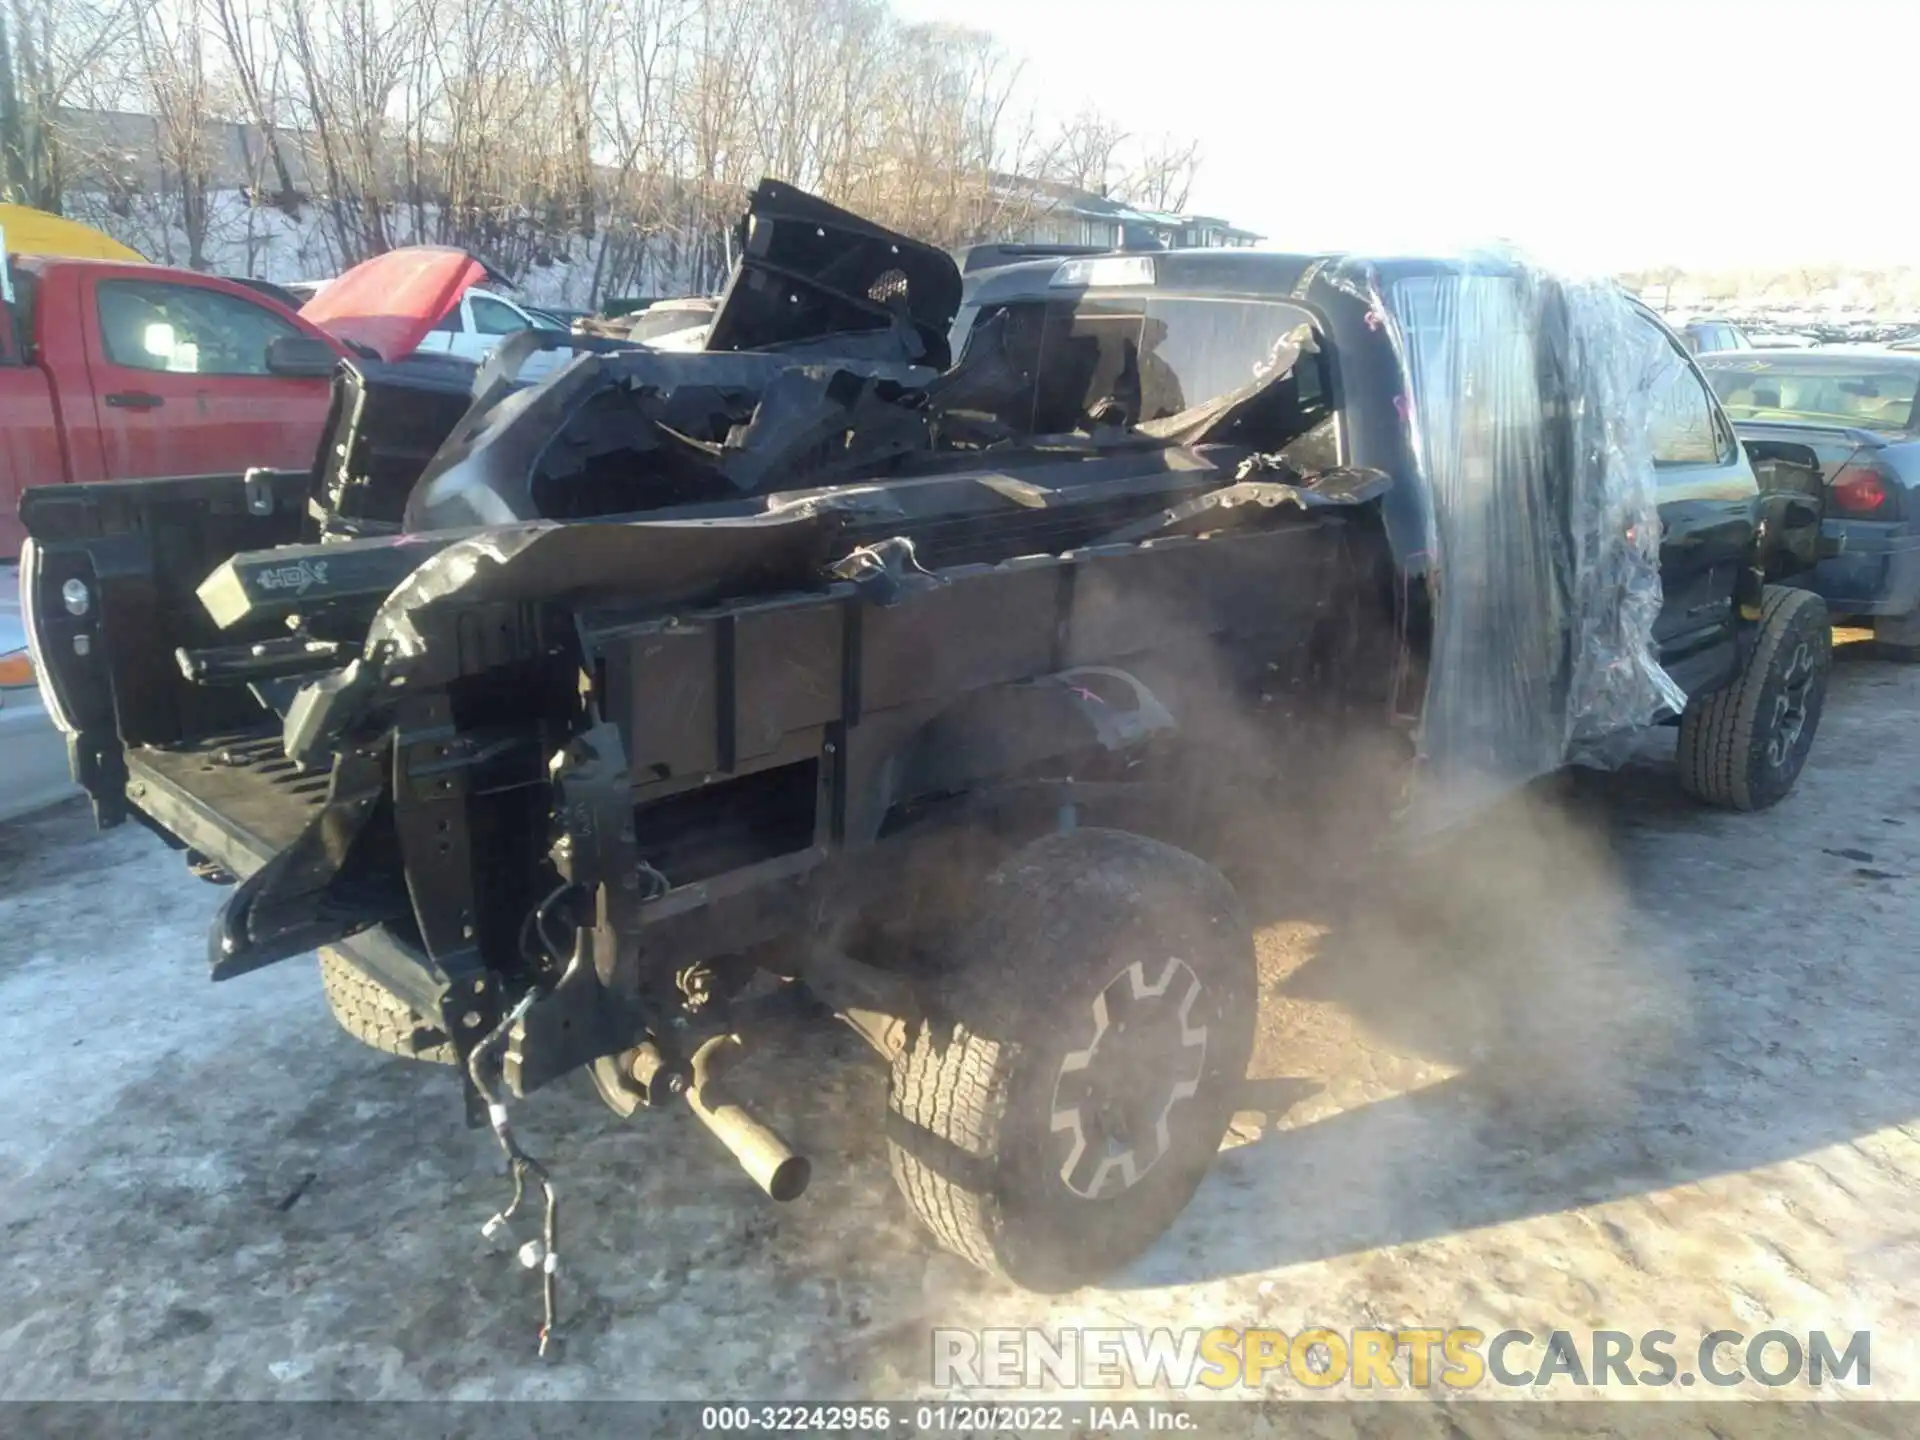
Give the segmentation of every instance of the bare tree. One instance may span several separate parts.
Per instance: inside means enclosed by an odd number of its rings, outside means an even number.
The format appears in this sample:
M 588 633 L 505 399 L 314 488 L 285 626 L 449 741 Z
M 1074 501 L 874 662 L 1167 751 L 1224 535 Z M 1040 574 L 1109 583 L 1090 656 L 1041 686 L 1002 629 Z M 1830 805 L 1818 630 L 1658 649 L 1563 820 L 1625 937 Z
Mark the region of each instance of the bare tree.
M 151 118 L 158 185 L 143 198 L 147 214 L 148 250 L 170 263 L 183 262 L 193 269 L 207 269 L 208 242 L 215 219 L 213 208 L 215 165 L 223 136 L 216 83 L 208 63 L 204 26 L 207 20 L 205 0 L 179 0 L 168 5 L 147 5 L 135 13 L 135 73 L 138 91 Z M 176 255 L 174 237 L 179 235 L 185 255 Z
M 1104 196 L 1119 177 L 1118 154 L 1130 137 L 1117 123 L 1096 109 L 1089 108 L 1081 111 L 1064 127 L 1053 151 L 1050 177 L 1081 191 Z
M 954 26 L 908 24 L 883 0 L 0 0 L 13 62 L 0 65 L 0 136 L 8 183 L 60 200 L 59 155 L 88 152 L 81 197 L 123 230 L 155 226 L 154 249 L 206 264 L 229 239 L 245 241 L 244 265 L 290 237 L 304 264 L 345 265 L 395 245 L 424 239 L 462 246 L 579 304 L 613 293 L 718 287 L 735 258 L 731 231 L 746 189 L 771 174 L 942 246 L 1022 235 L 1065 185 L 1124 192 L 1165 209 L 1184 205 L 1198 152 L 1170 139 L 1126 166 L 1127 136 L 1116 122 L 1089 110 L 1045 144 L 1021 85 L 1021 65 L 988 35 Z M 26 121 L 90 105 L 98 144 L 48 148 L 53 124 Z M 137 137 L 113 109 L 147 116 Z M 30 11 L 32 44 L 17 44 Z
M 123 87 L 111 80 L 116 54 L 129 36 L 134 11 L 131 0 L 0 0 L 0 180 L 9 199 L 54 212 L 61 211 L 69 168 L 62 133 L 62 111 L 84 90 L 90 99 L 124 94 Z
M 276 184 L 275 203 L 290 211 L 297 205 L 299 196 L 280 137 L 281 51 L 274 42 L 266 8 L 249 0 L 211 0 L 212 18 L 222 44 L 234 86 L 243 100 L 248 118 L 258 131 L 263 153 L 271 166 Z
M 297 76 L 296 110 L 312 137 L 328 191 L 327 200 L 342 261 L 351 261 L 392 248 L 389 220 L 399 169 L 396 141 L 405 138 L 405 120 L 395 123 L 407 81 L 428 63 L 431 28 L 424 0 L 282 0 L 275 29 Z
M 557 114 L 560 157 L 559 193 L 553 198 L 559 207 L 552 219 L 591 238 L 596 224 L 595 159 L 599 138 L 597 116 L 600 109 L 605 56 L 612 48 L 618 16 L 611 4 L 583 4 L 578 0 L 524 0 L 530 36 L 536 45 L 540 71 L 547 77 Z
M 1200 144 L 1196 141 L 1167 136 L 1157 141 L 1140 156 L 1120 186 L 1120 192 L 1128 202 L 1159 212 L 1177 214 L 1185 211 L 1200 164 Z

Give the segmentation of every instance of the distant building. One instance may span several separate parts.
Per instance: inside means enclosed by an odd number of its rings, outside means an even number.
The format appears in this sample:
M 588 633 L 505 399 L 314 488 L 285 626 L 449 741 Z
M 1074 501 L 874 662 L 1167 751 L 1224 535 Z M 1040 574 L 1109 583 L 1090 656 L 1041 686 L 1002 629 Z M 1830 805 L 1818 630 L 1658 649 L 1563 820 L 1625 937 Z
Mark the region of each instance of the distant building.
M 1053 183 L 1007 177 L 1000 183 L 1020 197 L 1026 217 L 1014 232 L 997 238 L 1016 243 L 1089 246 L 1117 250 L 1153 250 L 1177 248 L 1251 248 L 1265 237 L 1212 216 L 1174 214 L 1146 209 L 1109 197 Z
M 209 190 L 238 190 L 277 184 L 263 132 L 256 126 L 208 119 L 187 134 L 166 135 L 157 117 L 133 112 L 64 108 L 58 114 L 58 134 L 69 157 L 70 187 L 78 191 L 135 195 L 165 192 L 178 182 L 161 160 L 163 150 L 186 151 L 197 156 Z M 277 132 L 279 151 L 296 189 L 310 192 L 321 188 L 307 161 L 308 135 L 284 127 Z M 167 158 L 177 163 L 177 152 Z

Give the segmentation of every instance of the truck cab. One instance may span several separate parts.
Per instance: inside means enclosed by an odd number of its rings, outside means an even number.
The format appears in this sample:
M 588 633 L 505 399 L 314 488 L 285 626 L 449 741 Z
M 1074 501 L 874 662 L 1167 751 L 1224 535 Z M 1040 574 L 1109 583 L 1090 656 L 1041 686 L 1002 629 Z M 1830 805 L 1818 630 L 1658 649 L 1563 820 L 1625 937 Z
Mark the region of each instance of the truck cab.
M 1505 548 L 1466 557 L 1515 578 L 1527 575 L 1527 548 L 1545 539 L 1539 519 L 1516 515 L 1466 527 L 1456 506 L 1504 466 L 1521 482 L 1565 462 L 1554 453 L 1571 442 L 1566 396 L 1572 361 L 1612 368 L 1616 382 L 1645 396 L 1645 445 L 1660 520 L 1658 616 L 1653 628 L 1659 662 L 1684 694 L 1715 690 L 1737 672 L 1760 577 L 1751 570 L 1766 509 L 1755 469 L 1685 344 L 1646 307 L 1623 299 L 1606 354 L 1556 355 L 1555 302 L 1510 267 L 1233 252 L 1177 252 L 1146 257 L 1048 258 L 998 267 L 977 277 L 956 323 L 956 353 L 983 323 L 1001 316 L 1035 382 L 1022 423 L 1038 431 L 1076 423 L 1117 386 L 1137 392 L 1135 419 L 1149 421 L 1253 378 L 1277 335 L 1304 320 L 1322 337 L 1321 351 L 1299 370 L 1300 433 L 1286 449 L 1305 464 L 1374 467 L 1402 481 L 1384 502 L 1410 586 L 1412 623 L 1422 624 L 1426 578 L 1440 548 L 1499 543 Z M 1491 612 L 1460 617 L 1456 629 L 1499 622 Z
M 219 277 L 137 263 L 14 256 L 9 263 L 12 293 L 0 331 L 0 559 L 15 556 L 25 535 L 17 518 L 21 494 L 31 485 L 229 472 L 254 464 L 309 465 L 326 419 L 333 362 L 349 352 L 342 343 L 268 297 Z

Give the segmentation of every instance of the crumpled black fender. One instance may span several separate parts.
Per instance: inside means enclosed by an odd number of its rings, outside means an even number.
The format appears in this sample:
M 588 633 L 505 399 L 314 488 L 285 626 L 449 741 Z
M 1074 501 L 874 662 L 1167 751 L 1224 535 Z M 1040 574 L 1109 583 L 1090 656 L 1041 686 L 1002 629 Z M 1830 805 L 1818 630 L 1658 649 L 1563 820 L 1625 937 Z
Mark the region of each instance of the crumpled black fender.
M 889 793 L 885 802 L 868 811 L 878 816 L 904 802 L 927 796 L 957 793 L 1029 773 L 1047 760 L 1099 751 L 1122 754 L 1179 728 L 1174 712 L 1146 685 L 1127 670 L 1108 667 L 1078 667 L 966 695 L 928 721 L 903 746 L 880 776 Z

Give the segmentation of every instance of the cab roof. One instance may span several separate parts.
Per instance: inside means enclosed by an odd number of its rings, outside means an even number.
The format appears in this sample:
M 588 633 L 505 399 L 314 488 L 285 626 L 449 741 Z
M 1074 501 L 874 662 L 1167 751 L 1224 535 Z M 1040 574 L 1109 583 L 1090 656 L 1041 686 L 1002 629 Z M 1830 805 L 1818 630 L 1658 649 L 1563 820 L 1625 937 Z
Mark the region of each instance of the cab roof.
M 1444 256 L 1377 254 L 1332 251 L 1292 252 L 1214 248 L 1206 249 L 1107 253 L 1022 261 L 977 272 L 971 279 L 967 303 L 977 306 L 1055 298 L 1074 293 L 1164 294 L 1180 296 L 1305 301 L 1316 282 L 1335 273 L 1362 268 L 1373 270 L 1382 283 L 1410 276 L 1464 273 L 1523 275 L 1528 269 L 1521 260 L 1491 253 Z M 1053 283 L 1062 266 L 1150 260 L 1154 276 L 1152 285 L 1119 283 L 1085 286 Z

